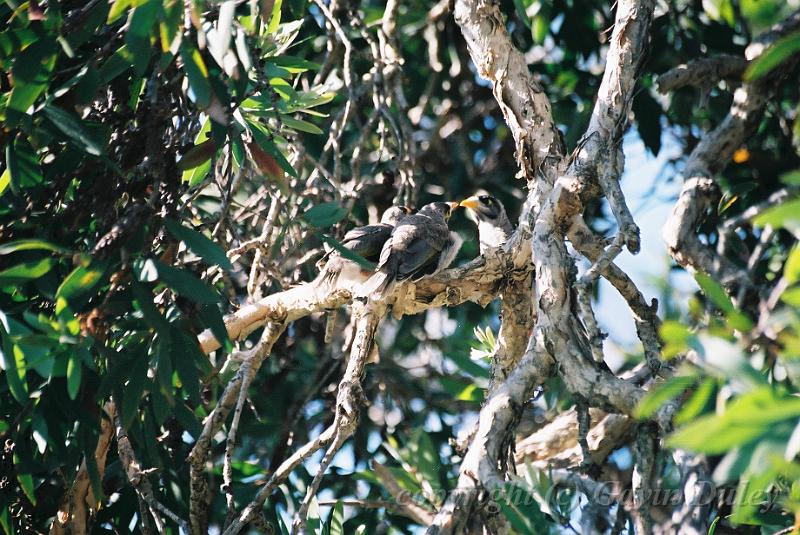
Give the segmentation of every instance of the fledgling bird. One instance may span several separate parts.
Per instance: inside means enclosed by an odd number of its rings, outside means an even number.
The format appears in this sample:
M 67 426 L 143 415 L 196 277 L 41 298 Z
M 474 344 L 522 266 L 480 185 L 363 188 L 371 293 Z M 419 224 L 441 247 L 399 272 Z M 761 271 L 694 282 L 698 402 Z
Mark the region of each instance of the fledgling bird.
M 377 224 L 358 227 L 352 229 L 346 233 L 341 242 L 345 248 L 374 263 L 378 262 L 383 245 L 389 238 L 397 222 L 411 213 L 410 209 L 404 206 L 392 206 L 382 214 L 381 221 Z M 356 262 L 344 257 L 337 250 L 332 250 L 323 258 L 325 264 L 322 270 L 314 282 L 316 288 L 327 291 L 337 288 L 347 289 L 351 292 L 370 277 L 372 271 L 366 270 Z
M 423 277 L 435 274 L 449 266 L 454 259 L 463 241 L 459 235 L 449 230 L 447 223 L 451 214 L 460 204 L 456 202 L 434 202 L 424 206 L 416 213 L 403 218 L 395 227 L 390 237 L 383 246 L 376 272 L 362 286 L 358 291 L 359 296 L 380 297 L 390 292 L 396 283 L 408 280 L 417 281 Z
M 502 203 L 494 197 L 483 191 L 460 202 L 460 206 L 467 208 L 469 217 L 478 224 L 480 251 L 484 255 L 488 248 L 496 248 L 502 246 L 512 234 L 513 229 Z

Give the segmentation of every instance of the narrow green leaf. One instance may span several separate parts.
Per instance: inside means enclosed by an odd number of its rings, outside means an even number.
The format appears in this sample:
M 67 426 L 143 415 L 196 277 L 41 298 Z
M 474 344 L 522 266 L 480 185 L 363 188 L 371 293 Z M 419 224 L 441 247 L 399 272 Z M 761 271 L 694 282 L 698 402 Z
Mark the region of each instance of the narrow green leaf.
M 137 281 L 132 281 L 131 288 L 133 295 L 145 319 L 158 333 L 169 332 L 169 324 L 164 316 L 159 312 L 154 303 L 151 291 L 144 285 Z
M 761 227 L 770 226 L 776 228 L 787 228 L 791 230 L 800 228 L 800 198 L 796 198 L 770 208 L 761 213 L 753 219 L 753 224 Z
M 216 148 L 214 141 L 211 139 L 207 139 L 201 143 L 193 146 L 185 153 L 181 157 L 177 164 L 178 169 L 184 171 L 196 168 L 204 163 L 209 161 L 214 155 Z
M 341 500 L 337 500 L 331 514 L 329 533 L 331 535 L 344 535 L 344 509 Z
M 800 281 L 800 244 L 795 244 L 790 253 L 785 263 L 783 274 L 789 284 L 793 284 Z
M 636 410 L 636 416 L 640 419 L 645 419 L 651 416 L 665 403 L 683 393 L 695 384 L 696 378 L 692 376 L 677 376 L 670 379 L 664 383 L 656 386 L 642 398 Z
M 216 304 L 207 304 L 200 307 L 199 315 L 202 320 L 205 327 L 209 328 L 214 336 L 221 344 L 225 350 L 229 352 L 233 350 L 233 346 L 229 338 L 222 314 L 219 308 Z
M 37 502 L 32 474 L 22 473 L 18 471 L 17 474 L 17 480 L 19 484 L 25 495 L 31 503 L 31 504 L 35 506 Z M 18 464 L 18 459 L 15 454 L 15 464 Z
M 44 106 L 43 111 L 49 120 L 77 146 L 91 155 L 100 156 L 104 151 L 102 144 L 98 141 L 79 118 L 73 114 L 54 105 L 51 104 Z
M 47 89 L 50 76 L 55 65 L 57 49 L 55 41 L 49 38 L 43 38 L 32 43 L 16 55 L 12 69 L 14 84 L 8 103 L 8 111 L 12 110 L 21 114 L 26 113 L 40 95 Z M 17 121 L 11 121 L 13 125 Z
M 76 399 L 78 393 L 80 388 L 82 372 L 82 364 L 79 356 L 75 354 L 70 354 L 67 366 L 67 386 L 69 398 L 72 400 Z
M 0 366 L 4 372 L 5 377 L 12 395 L 20 404 L 24 404 L 28 398 L 28 392 L 26 380 L 26 365 L 23 352 L 18 350 L 16 346 L 12 346 L 8 339 L 7 322 L 5 316 L 1 316 L 3 325 L 0 325 L 0 342 Z
M 9 143 L 6 147 L 6 153 L 11 189 L 15 191 L 41 184 L 44 180 L 37 155 L 32 146 L 23 137 L 17 137 L 13 143 Z
M 233 267 L 224 250 L 217 244 L 199 232 L 184 226 L 174 220 L 167 218 L 165 221 L 165 226 L 174 237 L 179 240 L 184 242 L 187 247 L 194 253 L 201 257 L 209 263 L 217 265 L 228 271 L 232 271 Z
M 53 258 L 44 258 L 40 260 L 22 263 L 0 272 L 0 286 L 11 285 L 26 282 L 30 280 L 38 278 L 50 271 L 54 264 Z
M 104 262 L 93 262 L 87 266 L 78 266 L 67 276 L 58 288 L 56 292 L 56 313 L 61 312 L 68 303 L 74 305 L 78 298 L 93 289 L 103 279 L 107 266 Z
M 36 250 L 44 250 L 61 253 L 68 253 L 69 250 L 42 240 L 34 239 L 26 239 L 24 240 L 17 240 L 0 246 L 0 255 L 4 255 L 19 251 Z
M 114 0 L 109 11 L 107 19 L 107 23 L 111 24 L 119 18 L 130 8 L 132 4 L 132 0 Z
M 302 219 L 312 226 L 319 228 L 323 228 L 328 227 L 342 220 L 348 213 L 346 209 L 336 202 L 326 202 L 314 206 L 301 215 Z
M 318 234 L 320 239 L 338 252 L 343 258 L 355 262 L 363 268 L 370 271 L 374 271 L 377 265 L 343 246 L 339 241 L 332 237 L 326 235 Z
M 696 273 L 695 279 L 705 295 L 714 305 L 726 314 L 735 311 L 734 306 L 723 287 L 715 280 L 709 276 L 703 273 Z
M 769 73 L 794 54 L 800 51 L 800 32 L 796 32 L 788 35 L 780 39 L 773 44 L 748 66 L 744 74 L 745 81 L 752 81 L 762 77 Z
M 675 418 L 675 423 L 680 424 L 687 423 L 699 415 L 706 406 L 715 388 L 716 384 L 715 380 L 711 378 L 706 378 L 699 386 L 694 393 L 683 406 Z
M 297 119 L 287 115 L 284 115 L 280 117 L 284 125 L 299 131 L 318 135 L 324 133 L 321 129 L 312 123 L 303 120 Z
M 216 303 L 220 300 L 218 294 L 209 286 L 189 272 L 177 269 L 163 264 L 154 260 L 148 260 L 149 267 L 155 269 L 158 279 L 180 295 L 199 303 Z
M 211 101 L 211 86 L 208 77 L 208 70 L 199 51 L 184 41 L 180 48 L 180 55 L 182 59 L 185 73 L 189 81 L 189 84 L 197 104 L 202 108 L 208 107 Z
M 684 448 L 695 452 L 716 455 L 721 454 L 735 447 L 746 444 L 758 438 L 769 431 L 769 427 L 757 421 L 735 426 L 731 425 L 721 417 L 716 415 L 709 415 L 701 417 L 673 433 L 667 440 L 667 445 L 672 448 Z

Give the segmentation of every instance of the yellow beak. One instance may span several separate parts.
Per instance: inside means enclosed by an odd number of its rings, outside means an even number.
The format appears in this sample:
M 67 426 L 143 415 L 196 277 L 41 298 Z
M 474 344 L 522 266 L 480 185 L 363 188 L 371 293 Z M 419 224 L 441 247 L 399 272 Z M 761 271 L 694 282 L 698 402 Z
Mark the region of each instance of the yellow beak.
M 461 201 L 459 205 L 463 207 L 473 209 L 477 209 L 480 205 L 480 200 L 475 196 L 473 196 L 468 198 Z

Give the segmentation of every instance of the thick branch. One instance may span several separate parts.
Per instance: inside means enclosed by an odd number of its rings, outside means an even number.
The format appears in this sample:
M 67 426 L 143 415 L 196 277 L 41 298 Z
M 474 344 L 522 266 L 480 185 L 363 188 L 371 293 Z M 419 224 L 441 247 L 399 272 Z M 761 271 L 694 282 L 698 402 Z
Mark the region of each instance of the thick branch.
M 581 449 L 578 443 L 578 430 L 577 411 L 573 408 L 561 414 L 551 422 L 539 430 L 516 444 L 515 462 L 523 468 L 528 463 L 541 468 L 553 467 L 560 468 L 576 468 L 583 462 Z M 608 414 L 592 407 L 589 411 L 592 426 L 587 435 L 587 440 L 592 463 L 601 464 L 612 451 L 625 441 L 634 425 L 634 421 L 629 417 L 617 414 Z
M 677 89 L 688 85 L 708 89 L 720 80 L 727 79 L 741 80 L 741 76 L 748 64 L 747 59 L 737 56 L 722 54 L 712 57 L 700 58 L 673 68 L 659 76 L 657 82 L 658 90 L 661 94 L 666 94 Z
M 536 180 L 538 167 L 550 156 L 560 157 L 563 151 L 560 147 L 560 135 L 553 122 L 550 103 L 542 88 L 532 77 L 523 54 L 514 46 L 506 30 L 503 16 L 497 3 L 486 0 L 460 0 L 455 3 L 455 18 L 460 27 L 479 75 L 492 83 L 494 95 L 515 140 L 516 154 L 520 175 L 529 181 Z

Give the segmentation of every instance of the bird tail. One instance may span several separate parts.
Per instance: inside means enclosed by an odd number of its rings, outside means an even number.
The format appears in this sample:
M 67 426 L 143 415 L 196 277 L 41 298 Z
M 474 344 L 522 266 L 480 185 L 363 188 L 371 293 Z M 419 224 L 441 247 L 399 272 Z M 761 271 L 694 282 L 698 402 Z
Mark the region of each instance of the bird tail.
M 331 291 L 336 285 L 341 270 L 336 266 L 328 264 L 329 265 L 324 266 L 316 278 L 311 282 L 316 291 L 323 293 Z
M 392 280 L 392 278 L 386 273 L 382 271 L 377 271 L 359 287 L 356 296 L 361 298 L 368 297 L 377 297 L 383 294 L 388 288 Z

